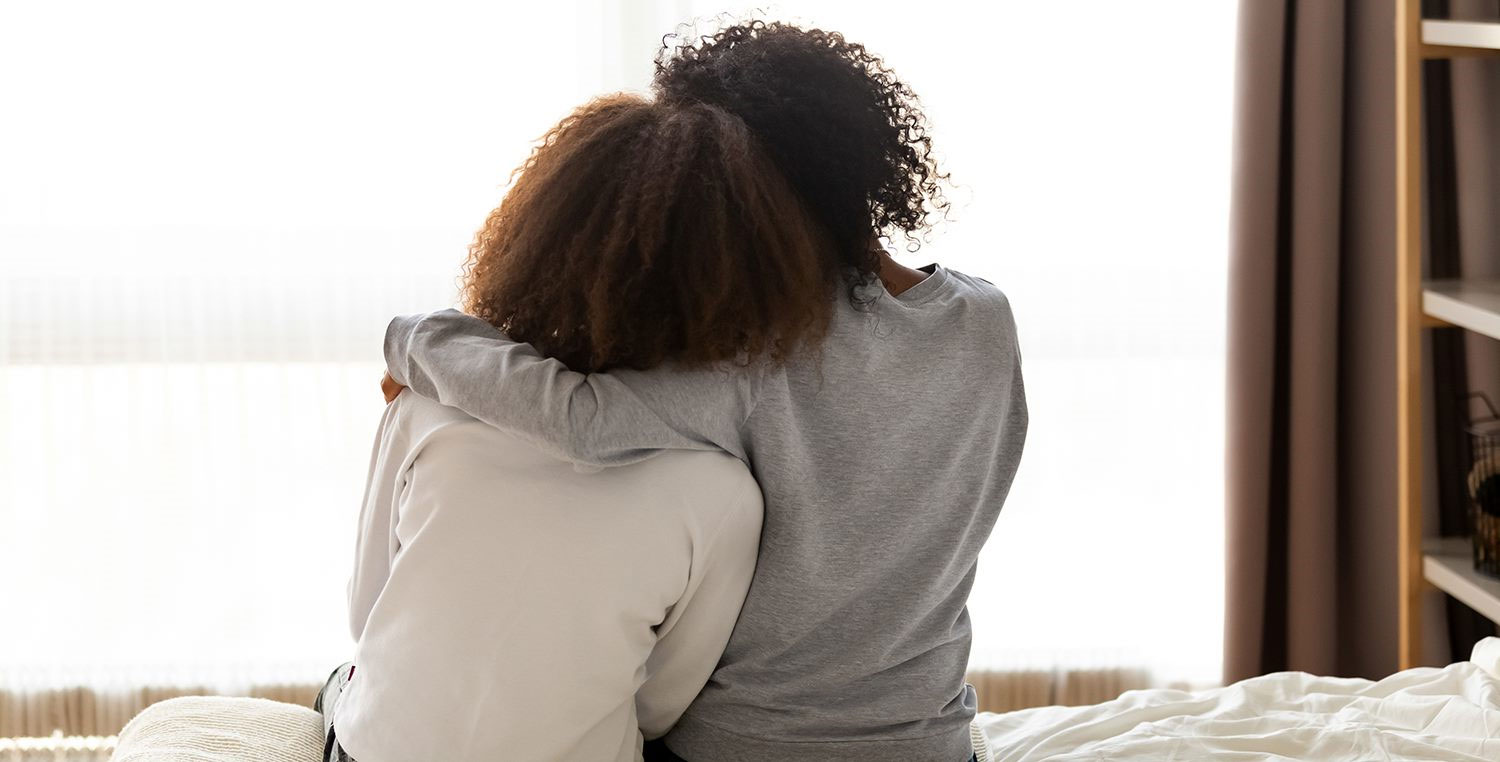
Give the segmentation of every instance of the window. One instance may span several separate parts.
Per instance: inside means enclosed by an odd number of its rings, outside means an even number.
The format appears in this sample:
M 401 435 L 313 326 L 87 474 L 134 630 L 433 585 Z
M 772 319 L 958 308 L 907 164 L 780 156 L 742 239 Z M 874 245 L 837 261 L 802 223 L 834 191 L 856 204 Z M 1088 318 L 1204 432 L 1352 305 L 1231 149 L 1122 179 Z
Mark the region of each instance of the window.
M 434 4 L 399 12 L 312 2 L 242 6 L 180 2 L 11 5 L 0 19 L 0 69 L 28 74 L 0 81 L 0 237 L 0 591 L 12 616 L 0 631 L 0 681 L 19 675 L 63 683 L 140 676 L 179 681 L 307 680 L 348 655 L 343 589 L 372 434 L 379 415 L 380 333 L 389 315 L 451 305 L 466 244 L 535 138 L 587 95 L 645 84 L 656 42 L 679 19 L 723 10 L 702 2 Z M 956 189 L 954 217 L 910 262 L 936 261 L 994 281 L 1010 294 L 1021 329 L 1033 423 L 1022 472 L 984 558 L 972 602 L 976 666 L 1147 665 L 1163 680 L 1214 681 L 1218 674 L 1222 586 L 1222 374 L 1233 2 L 1051 4 L 1004 1 L 893 6 L 835 1 L 790 4 L 773 14 L 828 25 L 878 51 L 923 97 Z

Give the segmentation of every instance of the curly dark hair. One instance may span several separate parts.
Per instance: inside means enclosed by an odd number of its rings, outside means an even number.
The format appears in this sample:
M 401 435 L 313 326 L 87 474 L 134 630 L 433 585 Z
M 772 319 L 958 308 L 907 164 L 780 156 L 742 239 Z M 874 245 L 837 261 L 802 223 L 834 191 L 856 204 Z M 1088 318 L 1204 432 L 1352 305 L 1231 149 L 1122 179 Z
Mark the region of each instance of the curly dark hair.
M 749 128 L 737 117 L 712 104 L 653 101 L 637 96 L 619 95 L 598 99 L 576 110 L 547 133 L 516 175 L 513 187 L 476 236 L 464 271 L 464 309 L 581 372 L 650 367 L 669 361 L 689 365 L 767 357 L 778 361 L 799 347 L 817 342 L 826 329 L 842 268 L 824 233 Z
M 879 261 L 870 244 L 871 236 L 904 233 L 915 249 L 919 233 L 929 230 L 934 218 L 950 208 L 943 189 L 949 177 L 937 168 L 927 122 L 915 93 L 874 54 L 834 32 L 756 20 L 729 26 L 712 35 L 673 44 L 669 35 L 657 57 L 654 90 L 661 99 L 709 103 L 737 115 L 759 136 L 794 187 L 829 232 L 844 264 L 855 268 L 861 280 L 875 274 Z

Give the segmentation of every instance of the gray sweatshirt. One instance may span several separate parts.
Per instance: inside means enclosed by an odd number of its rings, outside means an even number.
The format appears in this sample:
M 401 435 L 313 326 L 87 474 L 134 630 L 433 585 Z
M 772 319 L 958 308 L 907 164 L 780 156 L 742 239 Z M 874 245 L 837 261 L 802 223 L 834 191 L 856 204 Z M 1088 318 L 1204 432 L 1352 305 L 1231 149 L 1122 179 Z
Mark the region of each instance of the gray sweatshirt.
M 756 572 L 736 626 L 713 677 L 666 739 L 670 748 L 690 761 L 844 760 L 961 762 L 971 755 L 969 727 L 976 705 L 974 690 L 963 682 L 972 638 L 966 606 L 980 551 L 999 514 L 1021 457 L 1028 419 L 1013 317 L 1006 296 L 985 281 L 932 265 L 928 278 L 894 298 L 875 283 L 868 287 L 874 303 L 858 308 L 840 294 L 823 348 L 780 365 L 577 374 L 480 320 L 452 311 L 394 319 L 386 334 L 385 355 L 393 379 L 578 464 L 609 465 L 638 461 L 665 449 L 722 449 L 747 460 L 763 492 L 765 513 Z

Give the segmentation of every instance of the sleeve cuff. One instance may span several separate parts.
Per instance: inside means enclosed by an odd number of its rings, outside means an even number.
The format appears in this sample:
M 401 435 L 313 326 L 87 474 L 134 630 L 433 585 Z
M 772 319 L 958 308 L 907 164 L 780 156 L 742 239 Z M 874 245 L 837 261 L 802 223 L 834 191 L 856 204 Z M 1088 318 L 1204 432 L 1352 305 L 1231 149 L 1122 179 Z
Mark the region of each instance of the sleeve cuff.
M 406 373 L 408 348 L 412 334 L 423 315 L 400 315 L 393 318 L 388 325 L 384 337 L 384 357 L 386 365 L 386 371 L 394 381 L 403 386 L 409 386 L 409 380 Z

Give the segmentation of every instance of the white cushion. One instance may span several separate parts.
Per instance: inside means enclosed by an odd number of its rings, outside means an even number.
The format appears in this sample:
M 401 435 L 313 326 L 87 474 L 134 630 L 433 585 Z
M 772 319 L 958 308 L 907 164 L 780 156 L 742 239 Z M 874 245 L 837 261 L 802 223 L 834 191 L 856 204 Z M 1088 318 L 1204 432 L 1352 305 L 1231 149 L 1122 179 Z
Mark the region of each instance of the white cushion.
M 121 731 L 111 762 L 319 762 L 323 748 L 323 732 L 320 714 L 306 707 L 255 698 L 205 697 L 183 697 L 163 701 L 146 708 Z

